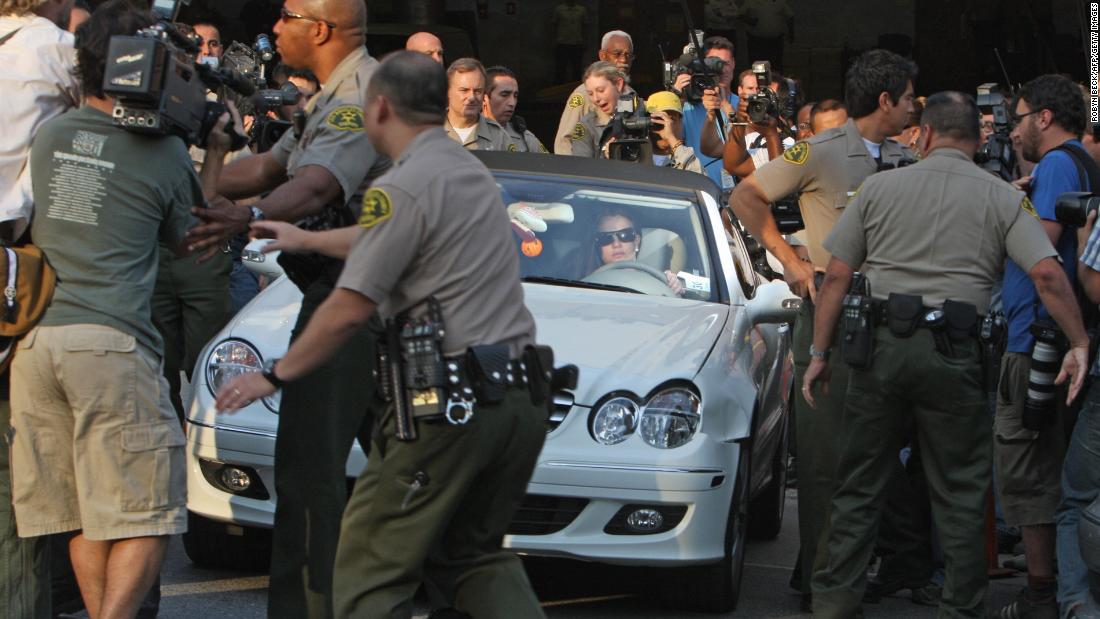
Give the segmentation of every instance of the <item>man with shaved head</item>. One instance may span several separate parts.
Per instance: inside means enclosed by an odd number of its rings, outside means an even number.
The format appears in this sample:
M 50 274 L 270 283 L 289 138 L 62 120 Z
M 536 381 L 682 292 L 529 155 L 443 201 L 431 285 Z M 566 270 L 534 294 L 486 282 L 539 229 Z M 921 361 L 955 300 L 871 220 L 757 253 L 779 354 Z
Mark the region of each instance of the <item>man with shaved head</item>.
M 411 35 L 408 39 L 406 43 L 405 49 L 427 55 L 438 63 L 444 65 L 443 53 L 444 51 L 442 41 L 435 35 L 429 32 L 418 32 Z
M 227 165 L 217 185 L 222 197 L 198 215 L 204 222 L 190 232 L 191 243 L 198 251 L 223 243 L 230 235 L 247 232 L 250 222 L 267 219 L 294 222 L 304 229 L 321 230 L 348 225 L 357 219 L 369 184 L 390 166 L 389 160 L 377 153 L 364 132 L 363 99 L 367 83 L 378 63 L 365 49 L 366 9 L 363 0 L 286 0 L 274 28 L 276 47 L 288 67 L 311 70 L 323 86 L 306 107 L 307 120 L 298 130 L 286 132 L 271 150 Z M 371 425 L 369 406 L 373 393 L 374 339 L 361 328 L 322 366 L 283 385 L 275 452 L 275 488 L 277 496 L 268 612 L 271 617 L 332 617 L 332 573 L 340 522 L 347 495 L 345 464 L 355 437 L 368 447 Z M 318 254 L 284 254 L 279 261 L 290 279 L 303 291 L 303 302 L 291 340 L 296 339 L 318 306 L 330 295 L 344 262 Z M 251 207 L 230 202 L 270 192 Z

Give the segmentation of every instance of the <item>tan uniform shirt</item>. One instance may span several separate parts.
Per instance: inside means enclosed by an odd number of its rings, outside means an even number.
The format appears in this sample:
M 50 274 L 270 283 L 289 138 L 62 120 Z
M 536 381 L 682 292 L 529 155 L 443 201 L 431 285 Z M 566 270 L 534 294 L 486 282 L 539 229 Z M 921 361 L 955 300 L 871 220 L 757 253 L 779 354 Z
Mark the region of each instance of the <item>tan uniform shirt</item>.
M 516 356 L 535 339 L 535 322 L 526 307 L 520 279 L 518 254 L 501 194 L 492 175 L 481 162 L 448 137 L 440 127 L 423 131 L 409 144 L 391 171 L 378 179 L 365 198 L 359 224 L 362 229 L 351 250 L 337 286 L 353 290 L 380 304 L 381 316 L 389 318 L 434 296 L 439 300 L 446 328 L 444 350 L 448 355 L 464 352 L 470 345 L 508 343 Z
M 555 154 L 568 155 L 572 154 L 573 138 L 577 125 L 584 117 L 593 112 L 599 115 L 603 124 L 607 124 L 607 118 L 588 100 L 586 86 L 582 82 L 571 94 L 567 101 L 560 120 L 553 144 Z M 626 85 L 622 96 L 634 95 L 635 91 Z
M 976 166 L 963 151 L 940 147 L 919 163 L 898 170 L 879 173 L 868 179 L 851 201 L 824 244 L 834 257 L 867 274 L 874 298 L 886 299 L 890 293 L 922 295 L 926 306 L 939 306 L 947 299 L 974 304 L 983 315 L 988 309 L 991 289 L 1000 280 L 1006 254 L 1026 271 L 1042 259 L 1057 255 L 1025 194 Z
M 508 137 L 508 144 L 505 148 L 511 152 L 521 152 L 548 153 L 547 149 L 535 135 L 526 129 L 521 134 L 511 122 L 503 125 L 505 132 Z
M 308 119 L 300 137 L 296 139 L 293 130 L 286 131 L 270 152 L 273 159 L 286 167 L 288 177 L 293 178 L 297 170 L 305 166 L 318 165 L 330 172 L 340 184 L 343 195 L 327 207 L 332 208 L 348 205 L 353 216 L 357 216 L 363 195 L 373 179 L 382 174 L 391 164 L 390 160 L 375 151 L 365 132 L 363 111 L 365 90 L 370 77 L 379 64 L 364 48 L 359 48 L 343 59 L 337 66 L 321 89 L 307 104 Z M 314 223 L 325 216 L 319 213 L 300 223 L 306 228 L 315 228 Z
M 774 201 L 796 192 L 802 192 L 798 202 L 805 222 L 805 240 L 814 266 L 820 270 L 826 267 L 830 256 L 823 246 L 824 240 L 840 216 L 849 199 L 866 178 L 877 171 L 877 165 L 851 118 L 846 124 L 797 143 L 785 151 L 782 157 L 773 160 L 756 170 L 753 175 L 770 202 Z M 882 162 L 895 164 L 903 158 L 913 158 L 909 152 L 896 142 L 886 139 L 881 146 Z
M 479 119 L 476 130 L 470 133 L 465 141 L 452 126 L 449 120 L 445 120 L 444 127 L 447 136 L 469 150 L 487 150 L 494 151 L 507 150 L 507 146 L 511 142 L 501 125 L 483 115 Z
M 593 110 L 579 120 L 573 130 L 571 135 L 572 147 L 569 155 L 581 157 L 596 158 L 603 158 L 599 142 L 611 119 L 597 109 Z

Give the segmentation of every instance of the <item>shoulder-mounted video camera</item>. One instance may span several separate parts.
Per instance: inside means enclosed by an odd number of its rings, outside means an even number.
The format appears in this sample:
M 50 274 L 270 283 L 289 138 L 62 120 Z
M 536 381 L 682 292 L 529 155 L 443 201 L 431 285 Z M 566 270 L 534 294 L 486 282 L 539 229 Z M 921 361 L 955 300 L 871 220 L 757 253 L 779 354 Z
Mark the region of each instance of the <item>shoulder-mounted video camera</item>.
M 178 14 L 180 0 L 167 1 L 157 0 L 154 4 L 154 11 L 161 20 L 133 35 L 112 36 L 109 44 L 103 86 L 104 93 L 115 99 L 113 114 L 115 124 L 134 132 L 158 135 L 177 135 L 189 145 L 205 147 L 207 134 L 226 109 L 221 102 L 207 100 L 207 91 L 227 88 L 247 97 L 256 90 L 256 85 L 234 70 L 224 67 L 218 68 L 196 61 L 201 38 L 184 34 L 167 19 Z M 244 146 L 247 138 L 235 134 L 230 126 L 226 130 L 234 136 L 233 145 L 234 151 Z
M 651 118 L 646 111 L 644 104 L 637 104 L 634 97 L 620 99 L 617 110 L 601 138 L 601 147 L 614 137 L 608 146 L 608 159 L 632 162 L 648 162 L 647 157 L 652 154 L 649 136 L 651 132 L 663 129 L 663 124 Z
M 993 132 L 975 155 L 975 162 L 984 169 L 1006 181 L 1011 181 L 1015 179 L 1016 156 L 1010 135 L 1011 125 L 1008 106 L 996 83 L 987 83 L 978 85 L 976 103 L 982 114 L 992 114 L 994 126 Z
M 719 77 L 725 64 L 721 59 L 713 56 L 703 57 L 697 52 L 694 40 L 701 40 L 704 32 L 696 30 L 694 38 L 684 47 L 682 55 L 678 59 L 664 62 L 663 71 L 663 81 L 666 90 L 677 92 L 682 95 L 685 100 L 695 103 L 702 101 L 704 90 L 715 89 L 719 87 Z M 691 82 L 681 91 L 677 91 L 674 87 L 677 78 L 685 73 L 692 76 Z

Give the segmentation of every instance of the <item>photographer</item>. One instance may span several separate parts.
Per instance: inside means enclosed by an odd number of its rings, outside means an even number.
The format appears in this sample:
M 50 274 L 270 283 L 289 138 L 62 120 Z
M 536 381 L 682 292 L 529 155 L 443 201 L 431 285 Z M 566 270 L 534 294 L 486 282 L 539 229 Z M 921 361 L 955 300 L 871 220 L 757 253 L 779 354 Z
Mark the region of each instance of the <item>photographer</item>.
M 704 90 L 700 101 L 684 101 L 684 121 L 685 143 L 693 149 L 707 175 L 724 191 L 732 189 L 734 182 L 732 177 L 724 171 L 721 160 L 721 147 L 708 149 L 705 145 L 712 142 L 720 145 L 721 141 L 716 122 L 717 115 L 727 118 L 737 109 L 739 98 L 731 91 L 735 72 L 734 46 L 730 40 L 719 36 L 711 36 L 703 41 L 704 58 L 716 58 L 722 62 L 721 70 L 717 76 L 717 88 Z M 691 74 L 682 74 L 676 80 L 674 90 L 681 92 L 691 79 Z
M 886 50 L 872 50 L 861 55 L 847 71 L 845 89 L 848 108 L 853 117 L 842 127 L 835 128 L 798 143 L 739 183 L 728 200 L 738 219 L 758 241 L 782 263 L 785 278 L 795 293 L 805 298 L 795 325 L 793 345 L 796 379 L 799 385 L 811 358 L 825 353 L 812 348 L 815 291 L 815 272 L 826 268 L 830 255 L 822 244 L 850 197 L 868 176 L 878 171 L 880 163 L 896 164 L 907 156 L 901 146 L 886 138 L 903 130 L 911 112 L 916 67 L 909 61 Z M 807 593 L 815 552 L 820 540 L 834 487 L 838 454 L 843 433 L 836 431 L 842 422 L 848 373 L 843 363 L 833 369 L 827 394 L 819 397 L 817 411 L 809 411 L 804 398 L 796 394 L 796 434 L 798 447 L 799 525 L 801 544 L 801 587 Z M 810 261 L 804 262 L 781 236 L 768 205 L 795 192 L 801 192 L 799 197 Z
M 1002 298 L 1008 326 L 1007 350 L 1002 361 L 994 429 L 994 449 L 999 494 L 1006 524 L 1020 527 L 1026 552 L 1029 584 L 999 616 L 1036 616 L 1057 613 L 1054 570 L 1055 514 L 1060 498 L 1060 477 L 1066 450 L 1071 412 L 1058 403 L 1065 401 L 1050 388 L 1050 407 L 1028 394 L 1045 389 L 1033 372 L 1033 355 L 1047 350 L 1037 346 L 1032 325 L 1051 321 L 1027 273 L 1011 259 L 1005 266 Z M 1072 191 L 1088 191 L 1087 179 L 1079 175 L 1077 157 L 1091 161 L 1078 138 L 1085 128 L 1086 110 L 1078 87 L 1070 79 L 1055 75 L 1043 75 L 1022 86 L 1011 109 L 1016 125 L 1010 137 L 1019 144 L 1023 158 L 1036 163 L 1028 191 L 1033 215 L 1039 219 L 1059 255 L 1068 279 L 1076 283 L 1078 239 L 1075 229 L 1056 221 L 1054 204 L 1061 193 Z M 1040 414 L 1035 423 L 1028 420 L 1031 410 Z
M 661 91 L 650 95 L 646 102 L 646 109 L 650 116 L 654 126 L 650 133 L 653 155 L 652 160 L 655 165 L 690 171 L 704 174 L 703 170 L 691 147 L 683 144 L 682 105 L 678 96 L 674 93 L 667 91 Z
M 731 123 L 723 153 L 723 165 L 726 171 L 738 178 L 743 178 L 751 174 L 760 166 L 780 156 L 784 150 L 794 144 L 794 139 L 780 134 L 778 108 L 775 115 L 769 115 L 760 122 L 754 121 L 749 115 L 749 104 L 758 93 L 759 76 L 751 70 L 742 73 L 738 89 L 739 101 L 734 123 Z
M 247 232 L 249 222 L 265 219 L 287 221 L 312 230 L 338 228 L 355 222 L 371 181 L 387 169 L 391 163 L 375 151 L 363 129 L 364 88 L 379 63 L 368 55 L 365 45 L 366 9 L 361 0 L 287 0 L 274 30 L 283 62 L 294 68 L 311 70 L 324 86 L 306 107 L 308 117 L 300 131 L 287 131 L 270 151 L 228 163 L 218 182 L 219 193 L 233 200 L 271 192 L 252 206 L 229 203 L 197 213 L 206 222 L 190 232 L 190 243 L 197 249 L 216 247 L 230 235 Z M 356 436 L 364 447 L 370 444 L 370 404 L 373 391 L 374 339 L 362 328 L 321 367 L 286 385 L 282 395 L 275 451 L 275 482 L 278 499 L 274 523 L 269 615 L 279 617 L 323 616 L 332 614 L 332 573 L 340 520 L 347 497 L 345 463 Z M 282 255 L 279 261 L 291 280 L 303 291 L 303 301 L 291 339 L 295 341 L 317 307 L 330 295 L 344 262 L 315 254 Z
M 157 267 L 158 237 L 178 248 L 193 220 L 188 211 L 211 196 L 230 137 L 223 131 L 229 116 L 224 113 L 207 137 L 211 155 L 199 181 L 182 140 L 176 137 L 140 135 L 117 126 L 112 119 L 113 102 L 102 90 L 111 36 L 131 35 L 155 22 L 149 13 L 135 11 L 126 0 L 114 0 L 99 7 L 81 29 L 77 54 L 78 80 L 86 98 L 83 107 L 47 122 L 38 132 L 30 155 L 36 211 L 32 235 L 58 273 L 52 302 L 39 324 L 22 339 L 12 367 L 12 442 L 13 502 L 22 538 L 79 530 L 69 543 L 72 561 L 86 606 L 93 617 L 132 617 L 158 574 L 170 536 L 186 531 L 184 436 L 168 399 L 168 389 L 160 371 L 162 342 L 150 319 L 150 303 Z
M 72 35 L 65 31 L 71 12 L 66 0 L 0 0 L 0 85 L 7 99 L 0 109 L 0 189 L 0 241 L 12 242 L 22 235 L 30 220 L 33 210 L 31 175 L 28 159 L 33 137 L 45 122 L 79 103 L 79 87 L 74 74 L 75 54 Z M 47 556 L 44 538 L 22 540 L 17 537 L 10 499 L 11 482 L 7 449 L 0 449 L 0 567 L 0 606 L 13 616 L 39 618 L 49 615 L 49 583 L 45 580 Z M 0 379 L 0 434 L 6 433 L 9 427 L 10 409 L 7 394 L 8 376 L 5 372 Z

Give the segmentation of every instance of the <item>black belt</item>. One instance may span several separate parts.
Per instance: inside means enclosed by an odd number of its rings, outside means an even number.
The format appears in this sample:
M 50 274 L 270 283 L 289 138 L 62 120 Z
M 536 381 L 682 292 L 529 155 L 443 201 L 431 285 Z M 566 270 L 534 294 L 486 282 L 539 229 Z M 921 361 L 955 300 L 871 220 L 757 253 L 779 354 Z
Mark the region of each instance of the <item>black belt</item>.
M 430 423 L 449 423 L 455 425 L 463 425 L 471 419 L 474 413 L 474 406 L 491 405 L 495 402 L 479 402 L 475 395 L 475 391 L 466 356 L 444 358 L 444 364 L 446 385 L 443 389 L 446 399 L 446 405 L 443 413 L 416 417 L 416 420 Z M 529 387 L 526 364 L 520 360 L 510 360 L 504 369 L 487 378 L 498 382 L 505 391 L 513 389 L 527 391 Z
M 922 306 L 916 328 L 939 329 L 943 322 L 937 324 L 933 313 L 938 313 L 942 322 L 943 315 L 943 307 L 936 307 Z M 876 326 L 887 326 L 889 317 L 888 302 L 880 299 L 872 299 L 871 310 L 871 315 L 875 322 Z M 968 334 L 977 338 L 980 334 L 981 326 L 985 315 L 978 314 L 974 326 Z

